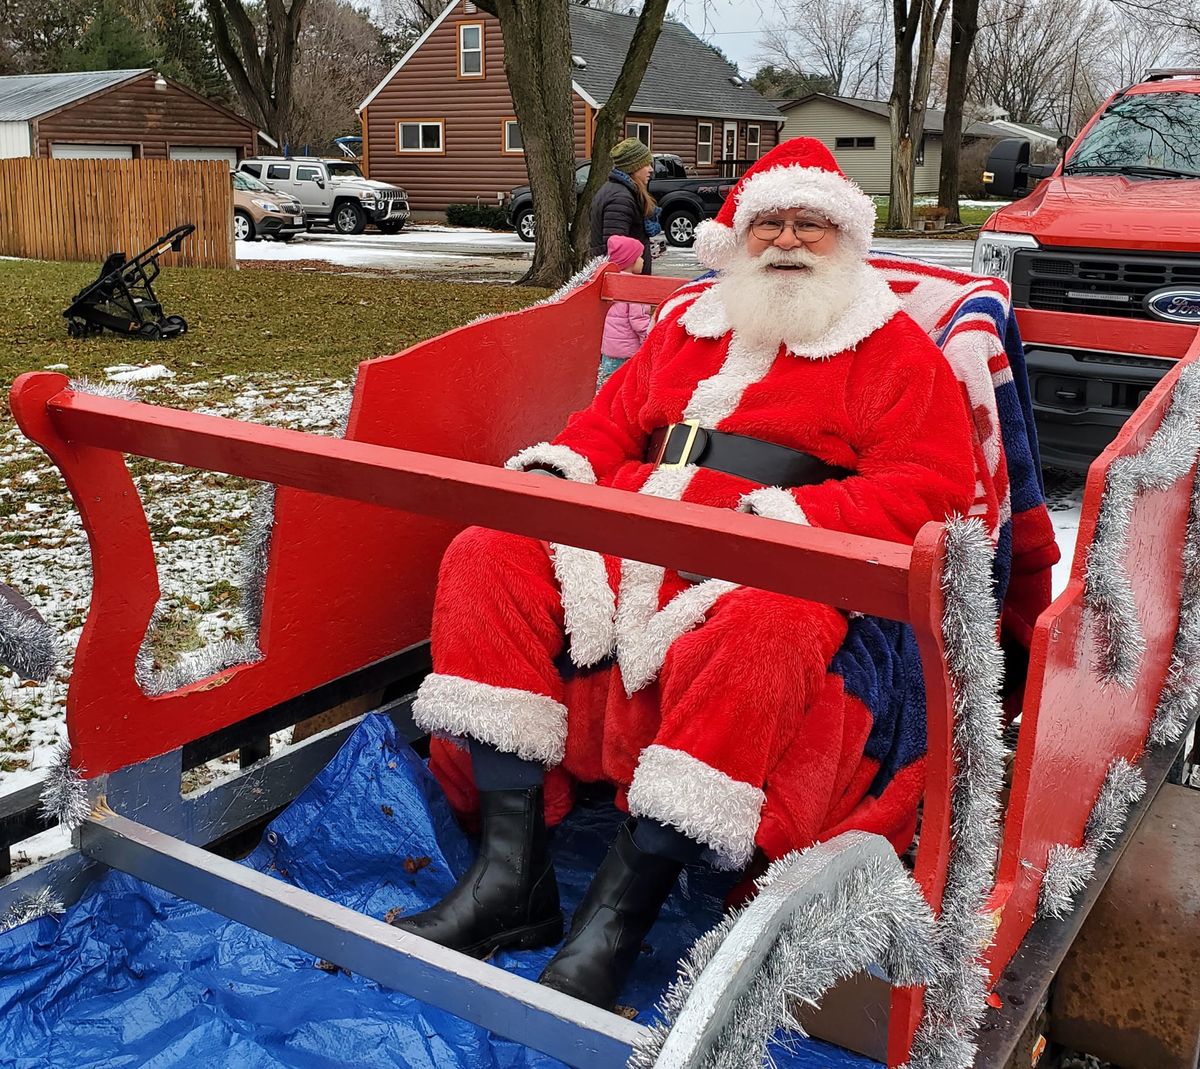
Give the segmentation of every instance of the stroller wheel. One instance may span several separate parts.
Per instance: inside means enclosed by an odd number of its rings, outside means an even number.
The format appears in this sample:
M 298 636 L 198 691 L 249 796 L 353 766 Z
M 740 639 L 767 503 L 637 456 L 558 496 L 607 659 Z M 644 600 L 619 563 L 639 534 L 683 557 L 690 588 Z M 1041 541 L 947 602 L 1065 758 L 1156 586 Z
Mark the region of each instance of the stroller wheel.
M 68 335 L 73 338 L 80 338 L 86 336 L 87 332 L 87 325 L 82 322 L 74 320 L 68 320 L 67 327 Z
M 163 333 L 158 323 L 153 322 L 149 322 L 142 325 L 137 333 L 139 337 L 149 340 L 156 340 L 161 339 Z
M 188 324 L 184 317 L 177 315 L 172 315 L 165 318 L 163 325 L 167 333 L 172 334 L 185 334 L 188 330 Z

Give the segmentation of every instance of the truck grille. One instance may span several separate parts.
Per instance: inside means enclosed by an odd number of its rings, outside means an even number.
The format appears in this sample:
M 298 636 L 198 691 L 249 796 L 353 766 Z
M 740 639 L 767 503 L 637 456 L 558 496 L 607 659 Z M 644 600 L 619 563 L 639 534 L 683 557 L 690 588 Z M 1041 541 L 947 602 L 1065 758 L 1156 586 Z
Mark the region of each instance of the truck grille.
M 1178 285 L 1200 286 L 1200 258 L 1176 255 L 1136 254 L 1125 252 L 1106 253 L 1077 250 L 1021 250 L 1014 257 L 1012 283 L 1014 303 L 1017 307 L 1135 319 L 1152 319 L 1142 303 L 1146 295 L 1165 286 Z

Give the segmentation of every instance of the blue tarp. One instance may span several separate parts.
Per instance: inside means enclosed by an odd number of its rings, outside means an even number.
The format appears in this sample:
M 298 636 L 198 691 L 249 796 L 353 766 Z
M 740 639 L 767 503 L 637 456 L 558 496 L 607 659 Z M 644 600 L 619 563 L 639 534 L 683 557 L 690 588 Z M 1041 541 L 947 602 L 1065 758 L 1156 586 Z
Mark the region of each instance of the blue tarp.
M 0 1064 L 16 1069 L 235 1066 L 239 1069 L 316 1069 L 335 1065 L 372 1069 L 558 1069 L 562 1063 L 362 978 L 323 970 L 312 956 L 118 872 L 109 872 L 64 917 L 39 919 L 0 936 Z M 385 716 L 368 717 L 325 770 L 272 825 L 246 864 L 373 917 L 393 911 L 415 912 L 441 897 L 470 862 L 472 847 L 456 824 L 435 782 Z M 650 1020 L 653 1003 L 696 936 L 716 921 L 728 883 L 700 866 L 690 869 L 667 905 L 621 1002 L 640 1008 L 639 1020 Z M 555 856 L 565 910 L 572 911 L 621 819 L 609 806 L 577 810 L 555 836 Z M 879 1064 L 815 1041 L 801 1041 L 791 1050 L 774 1052 L 780 1069 L 865 1069 Z M 497 955 L 495 965 L 535 979 L 552 951 Z

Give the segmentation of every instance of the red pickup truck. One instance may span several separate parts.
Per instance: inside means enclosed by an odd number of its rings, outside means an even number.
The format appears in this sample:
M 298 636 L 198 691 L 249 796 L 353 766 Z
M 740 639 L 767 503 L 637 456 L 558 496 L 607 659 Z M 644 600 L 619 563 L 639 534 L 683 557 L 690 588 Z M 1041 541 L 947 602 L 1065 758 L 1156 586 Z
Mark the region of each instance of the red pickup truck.
M 1028 141 L 1000 141 L 989 159 L 985 181 L 992 194 L 1022 198 L 996 212 L 985 225 L 975 248 L 974 271 L 1008 279 L 1026 347 L 1032 400 L 1045 464 L 1082 470 L 1108 444 L 1148 392 L 1185 351 L 1200 321 L 1200 69 L 1150 71 L 1141 82 L 1114 93 L 1082 130 L 1057 167 L 1030 165 Z M 1029 179 L 1039 180 L 1026 196 Z

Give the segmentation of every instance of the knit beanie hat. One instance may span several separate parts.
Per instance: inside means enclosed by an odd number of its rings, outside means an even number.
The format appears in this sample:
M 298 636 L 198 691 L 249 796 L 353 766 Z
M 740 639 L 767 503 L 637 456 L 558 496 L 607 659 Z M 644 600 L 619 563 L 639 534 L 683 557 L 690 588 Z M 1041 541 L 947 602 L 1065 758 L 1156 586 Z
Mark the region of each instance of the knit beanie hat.
M 607 245 L 607 251 L 608 259 L 622 269 L 631 265 L 640 257 L 644 255 L 644 247 L 642 242 L 634 238 L 621 235 L 613 235 L 608 238 Z
M 643 167 L 652 163 L 652 155 L 649 148 L 636 138 L 626 138 L 617 144 L 612 151 L 611 160 L 613 167 L 627 174 L 631 174 Z
M 765 212 L 802 208 L 814 209 L 830 220 L 858 253 L 865 258 L 870 246 L 876 217 L 874 203 L 840 168 L 829 149 L 822 142 L 810 137 L 797 137 L 781 143 L 752 165 L 729 193 L 715 217 L 700 223 L 696 229 L 693 251 L 702 264 L 719 270 L 728 264 L 754 218 Z

